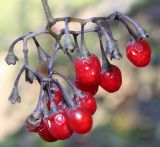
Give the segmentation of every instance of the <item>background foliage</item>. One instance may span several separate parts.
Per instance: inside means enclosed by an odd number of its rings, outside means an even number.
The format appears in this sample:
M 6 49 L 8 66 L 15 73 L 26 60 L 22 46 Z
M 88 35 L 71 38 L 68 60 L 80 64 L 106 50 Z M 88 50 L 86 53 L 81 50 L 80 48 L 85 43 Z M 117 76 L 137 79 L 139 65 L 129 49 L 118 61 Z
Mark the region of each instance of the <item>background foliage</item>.
M 106 16 L 116 11 L 120 11 L 132 17 L 149 31 L 150 35 L 149 41 L 153 49 L 152 62 L 148 67 L 140 69 L 133 66 L 127 59 L 125 55 L 125 48 L 129 37 L 125 29 L 122 25 L 118 24 L 113 27 L 113 31 L 116 38 L 118 39 L 120 48 L 123 54 L 123 59 L 120 61 L 112 61 L 112 63 L 116 64 L 121 68 L 123 76 L 123 84 L 120 90 L 113 94 L 109 94 L 100 89 L 97 95 L 98 109 L 94 117 L 94 128 L 89 134 L 81 136 L 75 135 L 66 141 L 59 141 L 55 143 L 46 143 L 34 134 L 28 133 L 24 125 L 25 117 L 33 111 L 35 106 L 39 89 L 36 82 L 31 86 L 25 83 L 23 77 L 19 88 L 22 99 L 22 103 L 11 106 L 7 100 L 15 77 L 22 64 L 22 44 L 18 44 L 16 47 L 16 54 L 19 56 L 20 60 L 19 64 L 14 67 L 12 66 L 7 66 L 4 60 L 8 47 L 15 38 L 21 35 L 45 26 L 45 18 L 40 0 L 18 0 L 10 1 L 1 1 L 0 4 L 0 63 L 0 76 L 1 80 L 0 85 L 0 140 L 0 147 L 36 147 L 34 146 L 43 147 L 95 147 L 160 147 L 160 62 L 160 0 L 111 0 L 77 0 L 49 1 L 54 16 L 57 17 L 68 16 L 79 17 Z M 57 69 L 65 74 L 72 79 L 74 79 L 74 74 L 70 73 L 72 66 L 68 58 L 61 53 L 57 59 L 56 58 Z M 87 47 L 99 56 L 98 50 L 99 46 L 97 37 L 94 34 L 86 35 Z M 30 41 L 30 47 L 31 49 L 30 56 L 32 64 L 37 68 L 37 70 L 41 69 L 37 62 L 37 57 L 35 53 L 35 48 Z M 41 36 L 40 39 L 43 47 L 44 47 L 49 51 L 52 45 L 51 41 L 46 35 L 45 37 Z M 55 29 L 59 29 L 61 25 L 57 25 Z M 74 24 L 72 27 L 75 28 Z

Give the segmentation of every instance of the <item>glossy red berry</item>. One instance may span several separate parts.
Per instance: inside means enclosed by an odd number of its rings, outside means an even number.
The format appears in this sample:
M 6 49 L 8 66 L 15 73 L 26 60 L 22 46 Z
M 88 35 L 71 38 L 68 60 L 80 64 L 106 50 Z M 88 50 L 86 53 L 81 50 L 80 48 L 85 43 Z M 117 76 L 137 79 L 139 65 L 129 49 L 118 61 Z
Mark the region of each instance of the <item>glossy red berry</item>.
M 112 65 L 112 68 L 108 68 L 107 70 L 103 70 L 101 73 L 100 80 L 100 86 L 105 90 L 111 93 L 116 92 L 118 90 L 119 90 L 120 87 L 122 83 L 122 77 L 120 69 L 116 66 L 114 65 Z
M 100 61 L 99 60 L 97 56 L 93 54 L 89 55 L 91 56 L 85 57 L 81 57 L 81 58 L 79 57 L 74 60 L 74 65 L 75 69 L 76 79 L 82 83 L 82 84 L 89 85 L 96 85 L 98 83 L 100 75 L 101 69 Z
M 48 130 L 52 136 L 53 135 L 56 138 L 60 140 L 63 140 L 68 138 L 72 135 L 73 131 L 69 128 L 66 118 L 63 112 L 57 112 L 59 113 L 55 113 L 49 116 L 48 119 Z
M 89 93 L 85 93 L 83 97 L 78 97 L 75 99 L 75 103 L 81 107 L 87 110 L 92 114 L 94 114 L 96 110 L 97 106 L 95 98 L 93 97 L 94 96 Z
M 76 80 L 74 83 L 77 88 L 84 92 L 87 92 L 93 95 L 94 95 L 98 92 L 99 84 L 98 82 L 96 85 L 87 85 L 83 84 L 79 81 Z
M 70 109 L 66 112 L 66 116 L 68 124 L 71 129 L 77 133 L 82 134 L 86 133 L 90 131 L 92 127 L 92 116 L 90 112 L 83 108 L 77 106 L 77 107 Z
M 42 122 L 41 127 L 40 125 L 41 129 L 40 127 L 38 133 L 40 137 L 44 140 L 48 142 L 53 142 L 57 141 L 57 138 L 56 138 L 49 133 L 46 120 L 44 119 Z
M 56 105 L 58 105 L 62 100 L 63 96 L 60 90 L 56 88 L 52 88 L 51 91 L 53 94 L 53 100 Z M 50 101 L 48 98 L 47 104 L 49 111 L 50 109 Z
M 126 49 L 126 53 L 128 58 L 135 66 L 139 67 L 143 67 L 149 64 L 151 59 L 151 49 L 150 45 L 144 40 L 141 39 L 137 40 L 133 42 L 129 43 L 129 44 Z

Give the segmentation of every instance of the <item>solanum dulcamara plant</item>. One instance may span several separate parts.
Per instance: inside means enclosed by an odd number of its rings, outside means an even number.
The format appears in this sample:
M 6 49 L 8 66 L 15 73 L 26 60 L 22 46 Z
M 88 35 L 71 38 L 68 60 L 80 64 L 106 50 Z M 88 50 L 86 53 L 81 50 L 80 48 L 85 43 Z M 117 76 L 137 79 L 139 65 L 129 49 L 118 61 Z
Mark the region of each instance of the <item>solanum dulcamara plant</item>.
M 11 64 L 15 65 L 18 59 L 14 52 L 14 48 L 17 43 L 21 41 L 23 42 L 24 63 L 16 78 L 12 91 L 9 97 L 10 102 L 13 104 L 17 102 L 20 103 L 21 101 L 18 90 L 18 84 L 22 73 L 25 73 L 25 80 L 31 84 L 32 84 L 34 80 L 37 80 L 40 86 L 40 91 L 36 107 L 32 114 L 29 115 L 26 120 L 26 125 L 29 131 L 37 133 L 42 139 L 48 142 L 54 142 L 58 140 L 64 140 L 70 137 L 73 133 L 84 134 L 88 132 L 92 129 L 93 121 L 92 117 L 96 111 L 97 107 L 95 96 L 98 91 L 98 87 L 102 87 L 107 93 L 113 93 L 119 90 L 122 84 L 122 74 L 120 68 L 116 65 L 110 63 L 112 59 L 120 60 L 122 57 L 121 53 L 118 47 L 118 41 L 113 37 L 111 26 L 113 23 L 118 21 L 124 25 L 129 33 L 128 44 L 126 48 L 126 56 L 131 63 L 137 67 L 145 67 L 151 62 L 151 47 L 147 40 L 149 35 L 139 24 L 129 17 L 119 12 L 117 12 L 105 17 L 95 17 L 84 19 L 69 17 L 57 18 L 53 18 L 47 0 L 41 0 L 47 20 L 47 23 L 45 27 L 35 32 L 31 32 L 16 39 L 11 45 L 5 60 L 9 66 Z M 60 50 L 67 56 L 68 56 L 74 69 L 75 77 L 74 81 L 69 80 L 63 73 L 55 70 L 55 58 Z M 33 41 L 37 49 L 38 58 L 41 63 L 47 63 L 47 75 L 43 75 L 30 65 L 28 55 L 29 50 L 28 43 L 29 39 Z M 101 53 L 101 63 L 99 57 L 91 52 L 89 47 L 85 43 L 85 34 L 89 33 L 93 32 L 98 36 L 99 46 L 99 50 Z M 51 54 L 47 53 L 45 49 L 43 49 L 37 38 L 40 35 L 45 35 L 46 33 L 56 40 Z M 57 79 L 57 75 L 65 80 L 72 90 L 73 96 L 71 96 L 62 83 Z M 58 34 L 51 28 L 59 22 L 64 22 L 64 26 Z M 79 31 L 74 31 L 69 27 L 69 23 L 79 23 L 81 27 Z M 84 27 L 89 23 L 96 24 L 90 28 Z M 62 42 L 62 37 L 64 38 Z

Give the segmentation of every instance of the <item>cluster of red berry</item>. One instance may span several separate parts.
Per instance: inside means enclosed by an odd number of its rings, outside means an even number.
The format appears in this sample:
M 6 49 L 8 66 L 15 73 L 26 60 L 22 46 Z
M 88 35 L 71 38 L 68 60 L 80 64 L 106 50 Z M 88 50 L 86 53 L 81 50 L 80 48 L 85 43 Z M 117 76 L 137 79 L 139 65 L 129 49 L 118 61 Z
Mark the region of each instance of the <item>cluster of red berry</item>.
M 97 56 L 93 54 L 83 57 L 77 57 L 74 61 L 74 63 L 76 78 L 75 84 L 78 89 L 74 88 L 74 89 L 78 90 L 78 94 L 72 99 L 73 101 L 72 105 L 67 105 L 63 100 L 63 94 L 61 90 L 56 88 L 51 88 L 52 102 L 53 100 L 57 108 L 55 112 L 55 110 L 46 117 L 42 117 L 41 121 L 39 123 L 36 127 L 30 124 L 27 119 L 27 126 L 29 131 L 38 133 L 40 137 L 49 142 L 53 142 L 57 140 L 63 140 L 69 138 L 73 132 L 80 134 L 86 133 L 91 130 L 92 126 L 92 116 L 95 112 L 97 107 L 95 99 L 93 96 L 97 93 L 99 85 L 106 91 L 111 93 L 116 91 L 120 88 L 122 81 L 122 77 L 120 69 L 116 66 L 111 64 L 107 64 L 107 66 L 102 66 L 101 70 L 101 65 L 99 60 Z M 143 67 L 149 64 L 151 57 L 151 49 L 149 45 L 145 40 L 140 39 L 133 42 L 129 44 L 126 49 L 127 57 L 132 63 L 138 67 Z M 47 109 L 51 112 L 51 100 L 47 98 Z
M 84 93 L 79 97 L 74 98 L 74 103 L 76 104 L 73 108 L 69 108 L 66 104 L 62 102 L 62 94 L 60 90 L 53 88 L 55 89 L 51 89 L 54 91 L 53 101 L 55 102 L 58 111 L 53 113 L 48 116 L 43 118 L 39 124 L 38 126 L 34 127 L 27 123 L 27 128 L 28 126 L 29 131 L 38 133 L 40 137 L 49 142 L 53 142 L 57 140 L 63 140 L 69 138 L 72 134 L 74 132 L 79 134 L 83 134 L 86 133 L 91 130 L 92 126 L 92 114 L 94 114 L 96 110 L 96 102 L 94 98 L 91 94 L 87 93 Z M 47 108 L 50 109 L 50 101 L 47 101 Z
M 122 77 L 120 69 L 115 65 L 110 64 L 108 60 L 107 62 L 108 64 L 104 66 L 102 64 L 102 70 L 101 67 L 100 62 L 98 58 L 93 53 L 89 56 L 84 58 L 78 58 L 74 61 L 75 67 L 76 78 L 75 85 L 80 89 L 85 92 L 88 92 L 94 95 L 97 93 L 99 85 L 105 90 L 110 93 L 115 92 L 119 89 L 122 83 Z M 146 41 L 142 39 L 139 39 L 129 43 L 126 49 L 126 53 L 128 58 L 135 66 L 139 67 L 143 67 L 149 64 L 151 59 L 151 50 L 150 46 Z
M 118 42 L 114 38 L 110 26 L 113 21 L 117 20 L 123 23 L 130 34 L 131 38 L 127 47 L 126 52 L 128 58 L 132 63 L 138 67 L 143 67 L 149 64 L 151 59 L 151 49 L 148 43 L 143 39 L 149 36 L 142 27 L 129 17 L 121 13 L 117 12 L 107 17 L 95 17 L 87 19 L 81 19 L 68 17 L 62 18 L 53 18 L 48 5 L 47 0 L 41 0 L 43 5 L 47 20 L 47 26 L 43 29 L 36 32 L 32 32 L 15 40 L 10 47 L 6 59 L 5 59 L 8 65 L 12 64 L 15 65 L 18 59 L 13 50 L 17 42 L 23 41 L 24 64 L 17 76 L 9 99 L 11 103 L 22 102 L 18 92 L 18 86 L 19 80 L 23 72 L 25 72 L 25 80 L 32 84 L 35 78 L 40 84 L 40 92 L 38 102 L 35 110 L 26 120 L 27 127 L 29 131 L 38 133 L 40 137 L 49 142 L 53 142 L 59 140 L 63 140 L 69 138 L 73 132 L 80 134 L 86 133 L 90 131 L 93 123 L 92 116 L 95 113 L 97 106 L 94 96 L 97 92 L 100 85 L 105 90 L 110 93 L 116 92 L 120 87 L 122 83 L 122 77 L 120 69 L 115 65 L 113 65 L 109 62 L 108 57 L 116 59 L 120 59 L 122 57 L 118 47 Z M 60 49 L 70 58 L 73 63 L 75 74 L 75 80 L 73 83 L 62 74 L 54 70 L 55 56 Z M 28 46 L 27 44 L 29 39 L 33 39 L 34 42 L 37 49 L 38 55 L 40 62 L 47 63 L 47 74 L 44 76 L 37 71 L 29 64 L 28 51 Z M 90 32 L 94 32 L 98 34 L 102 58 L 102 66 L 98 57 L 87 50 L 84 39 L 84 34 Z M 51 56 L 43 50 L 36 38 L 37 36 L 43 34 L 48 34 L 55 39 L 55 48 L 54 48 Z M 74 95 L 72 99 L 61 83 L 54 76 L 55 74 L 64 79 L 71 88 Z M 65 26 L 66 27 L 61 29 L 59 33 L 54 32 L 52 28 L 56 23 L 64 20 Z M 69 29 L 69 22 L 78 22 L 81 26 L 81 31 L 74 31 Z M 90 22 L 97 24 L 93 28 L 85 29 L 85 25 Z M 106 51 L 103 46 L 103 36 L 106 44 Z M 131 24 L 135 27 L 136 33 L 129 24 Z M 80 34 L 80 46 L 77 39 Z M 60 41 L 64 35 L 64 44 Z M 72 35 L 73 39 L 70 39 Z

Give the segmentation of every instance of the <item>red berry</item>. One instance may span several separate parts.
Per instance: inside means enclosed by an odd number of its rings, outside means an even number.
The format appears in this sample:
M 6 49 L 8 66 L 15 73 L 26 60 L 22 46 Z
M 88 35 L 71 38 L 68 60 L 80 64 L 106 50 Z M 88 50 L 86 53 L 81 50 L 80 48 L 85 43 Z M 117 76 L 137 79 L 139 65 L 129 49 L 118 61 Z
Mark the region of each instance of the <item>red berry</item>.
M 115 92 L 115 91 L 119 90 L 120 87 L 122 83 L 122 78 L 120 69 L 116 66 L 114 65 L 113 64 L 111 69 L 104 70 L 101 72 L 100 81 L 100 86 L 105 90 L 111 93 Z
M 139 39 L 140 40 L 136 40 L 136 41 L 129 44 L 126 49 L 126 53 L 128 58 L 135 66 L 139 67 L 143 67 L 149 64 L 151 59 L 151 48 L 150 46 L 145 40 Z
M 60 90 L 56 88 L 52 88 L 51 91 L 53 94 L 53 100 L 56 105 L 58 105 L 62 100 L 63 96 Z M 50 109 L 50 101 L 48 98 L 47 104 L 49 111 Z
M 62 140 L 69 138 L 72 134 L 73 132 L 69 127 L 67 123 L 66 118 L 63 112 L 57 112 L 59 113 L 55 113 L 49 116 L 48 119 L 48 130 L 52 136 L 53 135 L 56 138 Z
M 101 67 L 99 59 L 93 54 L 89 55 L 91 56 L 85 57 L 81 57 L 81 58 L 79 57 L 74 60 L 75 71 L 76 75 L 76 79 L 82 83 L 82 84 L 89 85 L 96 85 L 98 83 L 100 75 L 101 69 Z
M 99 87 L 99 83 L 98 83 L 95 85 L 87 85 L 83 84 L 80 82 L 76 80 L 74 83 L 76 87 L 84 92 L 87 92 L 93 95 L 95 95 L 97 92 Z
M 94 114 L 96 110 L 97 106 L 96 101 L 93 96 L 89 93 L 85 93 L 83 97 L 79 97 L 75 99 L 75 103 L 81 107 L 87 110 L 92 114 Z
M 77 106 L 77 107 L 70 109 L 66 112 L 66 116 L 68 124 L 71 129 L 77 133 L 82 134 L 89 132 L 91 130 L 93 122 L 92 120 L 92 116 L 90 112 L 83 108 Z
M 39 129 L 38 133 L 40 137 L 44 140 L 48 142 L 54 142 L 58 140 L 50 134 L 47 127 L 47 123 L 45 119 L 42 121 L 41 128 L 42 129 Z

